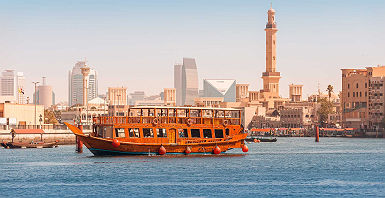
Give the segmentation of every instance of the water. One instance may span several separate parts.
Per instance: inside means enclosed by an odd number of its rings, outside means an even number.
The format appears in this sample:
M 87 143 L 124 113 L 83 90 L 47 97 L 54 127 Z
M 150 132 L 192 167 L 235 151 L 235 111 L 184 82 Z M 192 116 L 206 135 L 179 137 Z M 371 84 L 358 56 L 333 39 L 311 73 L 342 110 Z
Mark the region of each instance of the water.
M 53 149 L 0 149 L 0 197 L 150 197 L 275 197 L 279 196 L 302 197 L 366 197 L 371 196 L 376 197 L 385 196 L 385 139 L 321 138 L 320 143 L 315 143 L 313 138 L 281 138 L 275 143 L 255 143 L 249 144 L 249 155 L 241 155 L 240 149 L 236 149 L 229 152 L 237 155 L 211 156 L 149 157 L 145 156 L 113 157 L 94 157 L 85 147 L 83 155 L 74 152 L 75 146 L 63 146 Z

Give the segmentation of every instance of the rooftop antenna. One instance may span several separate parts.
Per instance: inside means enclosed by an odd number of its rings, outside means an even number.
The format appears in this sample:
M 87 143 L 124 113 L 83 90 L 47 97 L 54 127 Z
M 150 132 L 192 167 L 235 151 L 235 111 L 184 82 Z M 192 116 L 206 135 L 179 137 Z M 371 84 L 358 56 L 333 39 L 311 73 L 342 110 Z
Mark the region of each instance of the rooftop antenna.
M 270 3 L 271 7 L 269 8 L 272 9 L 272 0 Z

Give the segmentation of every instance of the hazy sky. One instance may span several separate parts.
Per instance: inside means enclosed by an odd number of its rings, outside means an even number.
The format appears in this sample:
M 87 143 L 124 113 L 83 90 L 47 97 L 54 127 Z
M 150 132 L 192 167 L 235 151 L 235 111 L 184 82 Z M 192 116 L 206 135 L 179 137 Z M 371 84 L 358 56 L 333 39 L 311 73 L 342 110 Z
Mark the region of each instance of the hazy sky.
M 47 76 L 48 84 L 52 85 L 57 97 L 56 101 L 68 101 L 68 72 L 78 60 L 87 59 L 89 65 L 98 71 L 99 79 L 99 94 L 104 93 L 109 86 L 126 86 L 129 92 L 143 89 L 148 95 L 160 93 L 165 87 L 173 87 L 173 65 L 184 57 L 196 57 L 200 86 L 204 78 L 226 78 L 235 79 L 240 83 L 249 83 L 251 90 L 262 89 L 261 73 L 265 70 L 265 28 L 270 1 L 254 0 L 134 0 L 129 1 L 107 0 L 103 1 L 93 0 L 34 1 L 30 0 L 0 0 L 0 69 L 14 69 L 25 73 L 26 79 L 26 92 L 31 95 L 33 87 L 31 81 L 41 80 L 41 76 Z M 350 0 L 273 0 L 273 7 L 276 11 L 276 18 L 279 31 L 277 33 L 277 70 L 281 72 L 280 92 L 283 97 L 288 97 L 288 83 L 304 84 L 304 96 L 316 92 L 318 83 L 323 91 L 329 84 L 333 84 L 337 93 L 341 88 L 341 68 L 358 68 L 368 66 L 385 65 L 385 1 L 379 0 L 354 1 Z

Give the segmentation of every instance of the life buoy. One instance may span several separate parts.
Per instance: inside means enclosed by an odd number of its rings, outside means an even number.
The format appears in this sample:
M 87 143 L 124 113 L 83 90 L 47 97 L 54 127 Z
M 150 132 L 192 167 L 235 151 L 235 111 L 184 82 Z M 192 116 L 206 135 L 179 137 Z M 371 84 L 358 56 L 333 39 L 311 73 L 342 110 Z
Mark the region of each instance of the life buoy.
M 228 120 L 224 120 L 223 123 L 224 126 L 226 126 L 230 123 L 229 122 Z
M 193 120 L 190 118 L 188 118 L 186 123 L 187 123 L 188 126 L 192 126 L 190 125 L 194 124 Z
M 159 119 L 157 118 L 156 118 L 151 122 L 155 125 L 157 125 L 159 123 Z

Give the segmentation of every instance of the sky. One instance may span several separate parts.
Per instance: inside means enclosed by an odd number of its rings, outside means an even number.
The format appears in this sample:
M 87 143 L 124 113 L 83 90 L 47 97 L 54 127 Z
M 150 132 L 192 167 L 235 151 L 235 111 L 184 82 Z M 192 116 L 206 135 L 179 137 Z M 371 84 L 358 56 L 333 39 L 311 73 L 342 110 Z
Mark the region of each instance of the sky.
M 281 72 L 280 93 L 281 97 L 288 97 L 288 84 L 303 84 L 304 98 L 320 89 L 324 91 L 329 84 L 333 85 L 336 93 L 341 90 L 341 68 L 361 68 L 369 66 L 385 65 L 385 1 L 381 0 L 358 1 L 354 0 L 279 0 L 268 1 L 260 0 L 98 0 L 67 0 L 63 1 L 37 0 L 0 0 L 0 70 L 11 69 L 24 73 L 26 78 L 25 87 L 27 96 L 32 94 L 33 86 L 32 81 L 41 81 L 41 77 L 46 76 L 48 84 L 53 86 L 57 101 L 68 101 L 68 72 L 78 61 L 87 59 L 88 65 L 98 71 L 99 94 L 106 93 L 107 87 L 126 86 L 129 92 L 142 89 L 148 95 L 158 94 L 165 88 L 173 87 L 173 64 L 181 62 L 183 57 L 196 58 L 200 88 L 203 80 L 216 78 L 235 79 L 239 83 L 250 83 L 250 90 L 258 90 L 262 88 L 261 74 L 265 69 L 265 25 L 267 21 L 267 12 L 271 2 L 276 11 L 277 31 L 277 70 Z

